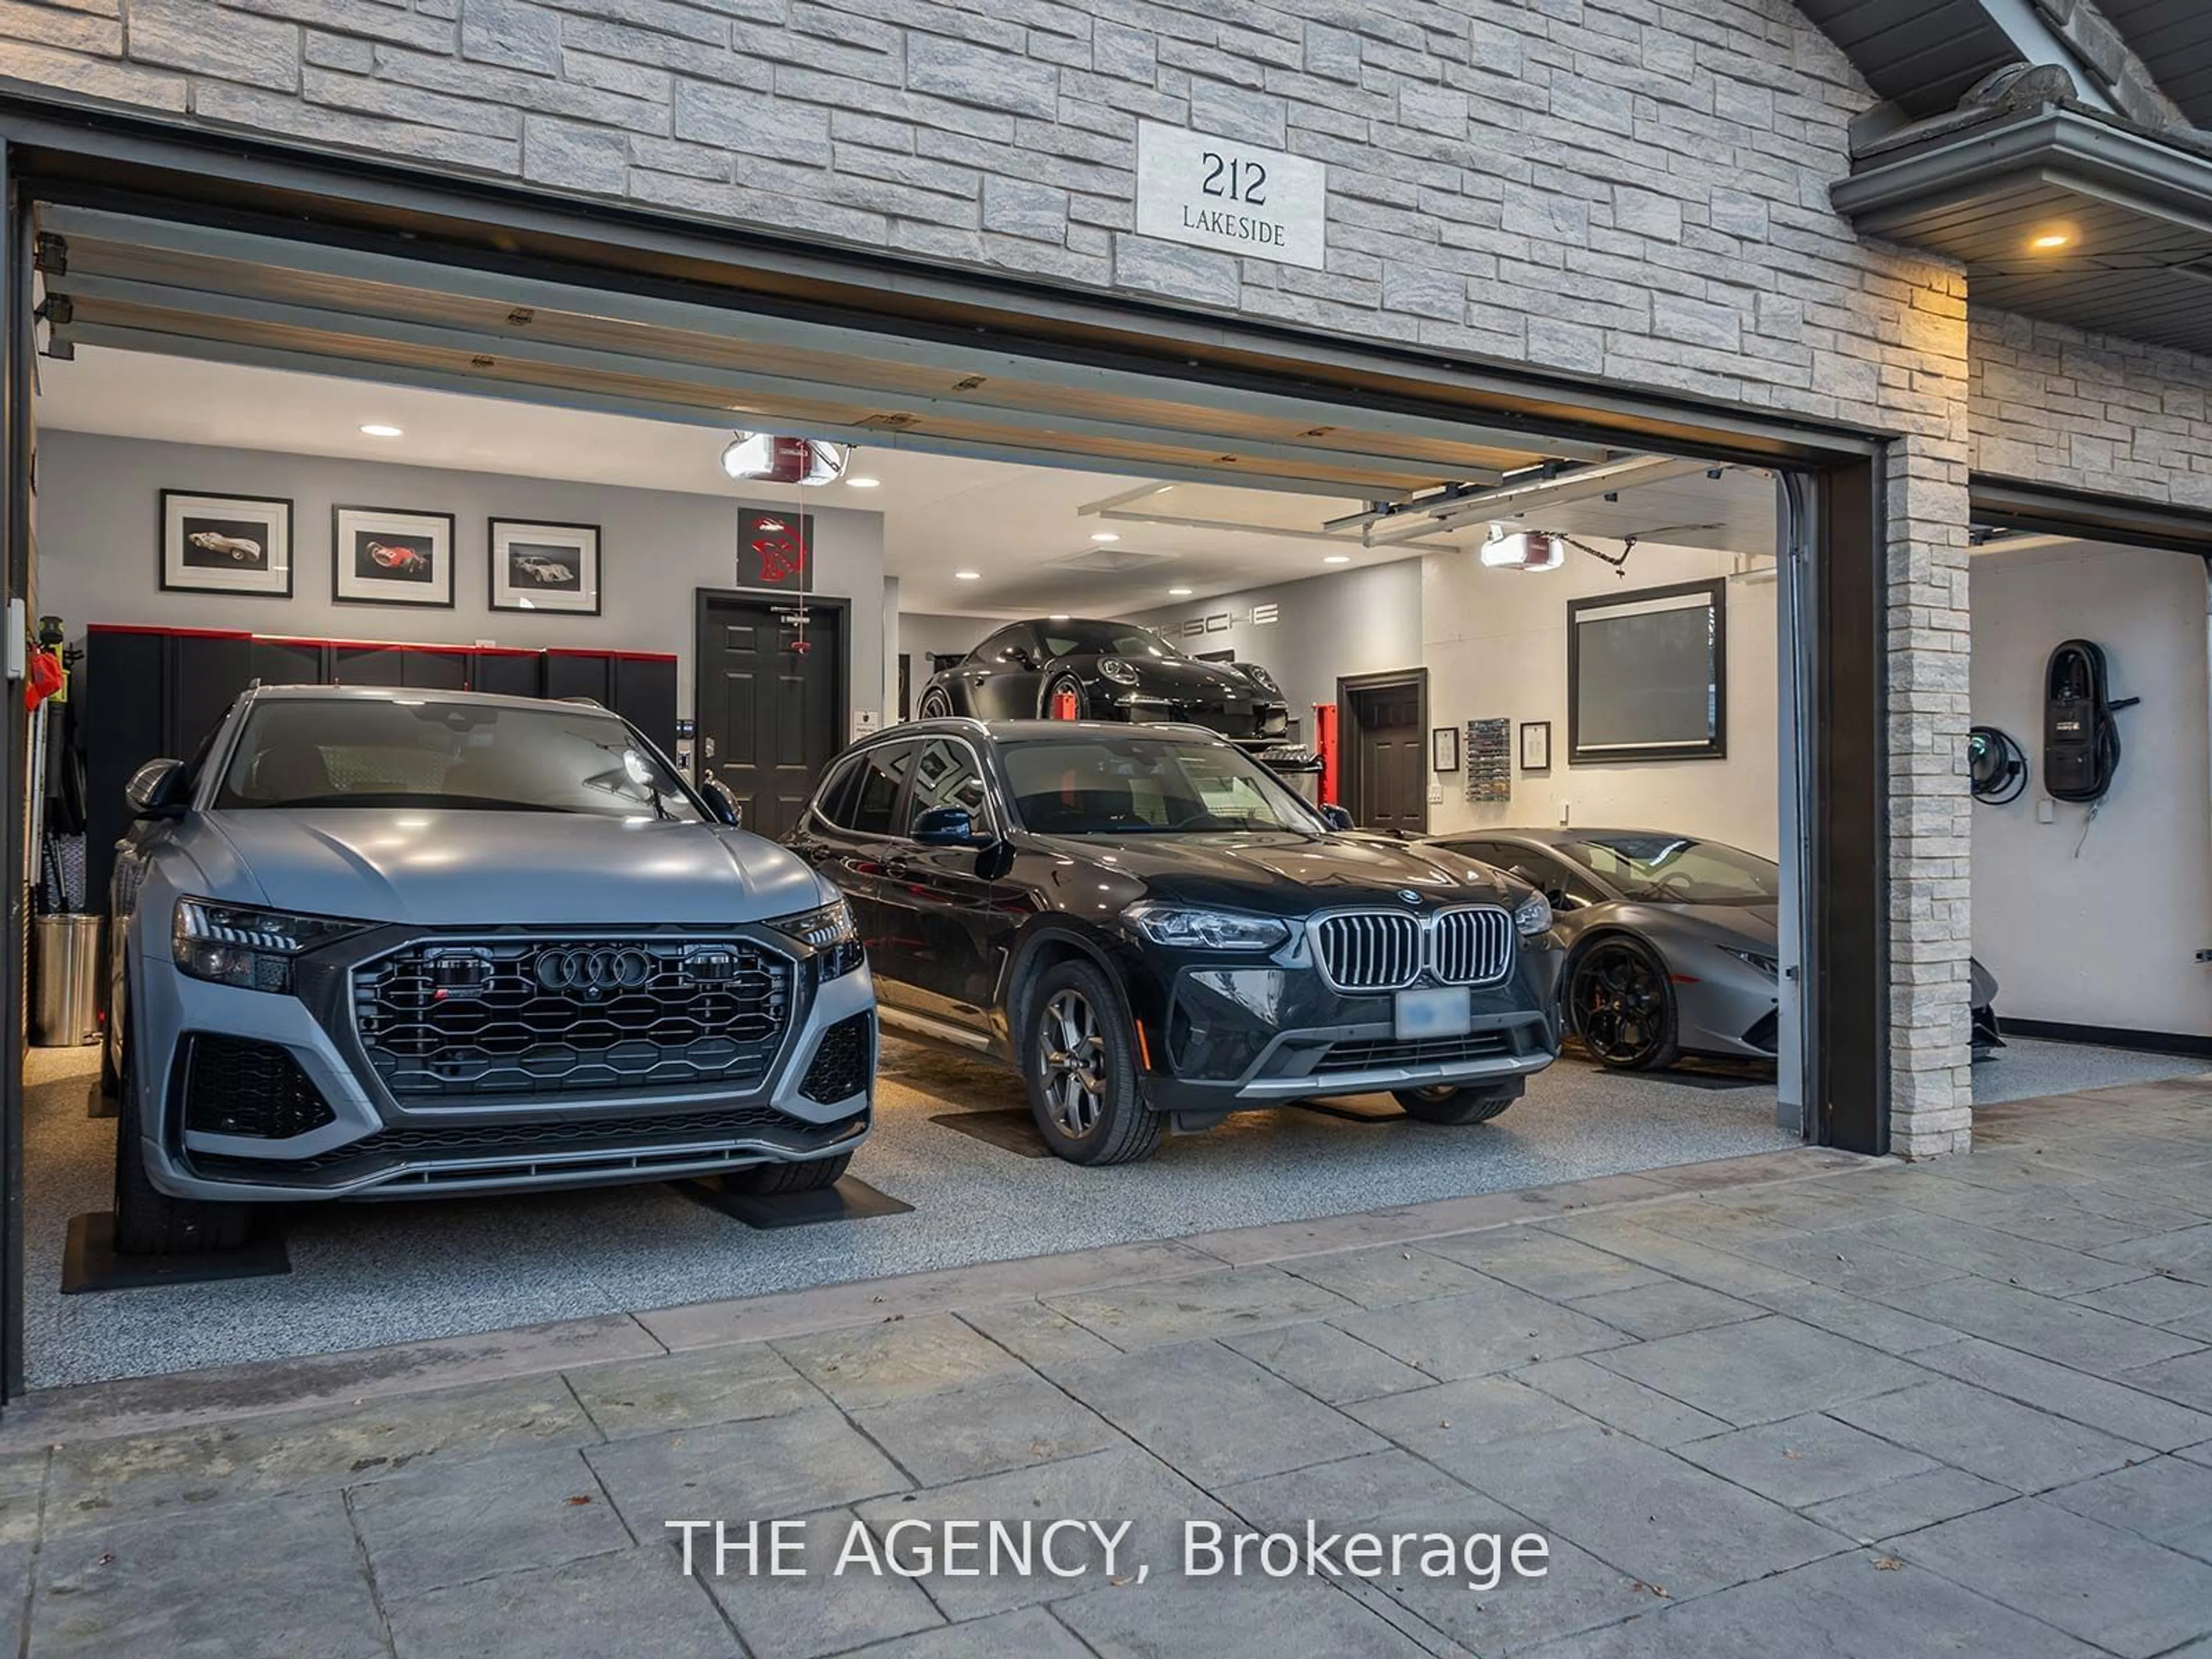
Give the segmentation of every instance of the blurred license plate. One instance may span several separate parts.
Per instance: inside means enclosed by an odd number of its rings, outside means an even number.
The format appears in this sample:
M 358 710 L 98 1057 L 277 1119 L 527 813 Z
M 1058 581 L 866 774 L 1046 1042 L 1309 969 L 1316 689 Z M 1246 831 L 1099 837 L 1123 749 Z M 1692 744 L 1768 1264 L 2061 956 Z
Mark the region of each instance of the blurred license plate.
M 1395 1033 L 1399 1041 L 1465 1036 L 1471 1030 L 1471 995 L 1463 988 L 1402 990 L 1395 994 Z

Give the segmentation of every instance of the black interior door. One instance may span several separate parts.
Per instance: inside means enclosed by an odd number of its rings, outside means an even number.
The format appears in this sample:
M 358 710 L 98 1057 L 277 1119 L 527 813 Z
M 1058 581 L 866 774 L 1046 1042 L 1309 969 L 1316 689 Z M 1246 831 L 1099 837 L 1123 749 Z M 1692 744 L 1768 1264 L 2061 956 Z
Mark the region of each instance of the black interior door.
M 1358 827 L 1385 833 L 1421 834 L 1427 829 L 1423 699 L 1419 684 L 1407 684 L 1352 690 L 1349 696 L 1351 773 L 1346 802 Z
M 796 823 L 826 763 L 842 746 L 842 692 L 846 681 L 845 615 L 842 608 L 811 606 L 801 651 L 792 600 L 708 596 L 702 598 L 697 690 L 701 765 L 728 787 L 743 807 L 744 828 L 779 841 Z

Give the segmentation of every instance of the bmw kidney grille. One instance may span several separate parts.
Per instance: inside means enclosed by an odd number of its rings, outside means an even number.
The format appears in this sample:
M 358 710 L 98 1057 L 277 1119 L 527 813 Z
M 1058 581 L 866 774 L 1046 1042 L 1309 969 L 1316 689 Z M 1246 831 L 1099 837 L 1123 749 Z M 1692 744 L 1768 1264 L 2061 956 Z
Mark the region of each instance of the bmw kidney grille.
M 1389 911 L 1340 912 L 1323 916 L 1312 926 L 1317 960 L 1330 985 L 1346 991 L 1392 991 L 1418 984 L 1425 976 L 1442 985 L 1482 985 L 1504 978 L 1513 962 L 1514 934 L 1510 915 L 1500 907 L 1481 906 L 1452 908 L 1423 916 Z

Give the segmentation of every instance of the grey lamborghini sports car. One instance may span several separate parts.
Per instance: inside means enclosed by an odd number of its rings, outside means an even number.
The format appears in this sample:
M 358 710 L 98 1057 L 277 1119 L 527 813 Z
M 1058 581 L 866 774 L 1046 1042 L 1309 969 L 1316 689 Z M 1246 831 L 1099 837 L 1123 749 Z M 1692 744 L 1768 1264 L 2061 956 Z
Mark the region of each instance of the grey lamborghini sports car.
M 1719 842 L 1662 831 L 1591 829 L 1503 829 L 1437 837 L 1454 850 L 1498 867 L 1543 890 L 1553 903 L 1556 932 L 1568 947 L 1560 981 L 1566 1019 L 1591 1056 L 1607 1066 L 1641 1070 L 1665 1067 L 1683 1054 L 1771 1060 L 1778 1048 L 1779 868 L 1770 860 Z M 1977 962 L 1972 966 L 1972 1041 L 1976 1058 L 2002 1045 L 1993 1010 L 1996 981 Z
M 1652 830 L 1516 829 L 1447 837 L 1451 848 L 1518 875 L 1552 897 L 1556 930 L 1569 947 L 1560 983 L 1567 1018 L 1592 1057 L 1608 1066 L 1640 1070 L 1664 1067 L 1683 1054 L 1771 1059 L 1777 1048 L 1779 868 L 1769 860 L 1719 843 Z

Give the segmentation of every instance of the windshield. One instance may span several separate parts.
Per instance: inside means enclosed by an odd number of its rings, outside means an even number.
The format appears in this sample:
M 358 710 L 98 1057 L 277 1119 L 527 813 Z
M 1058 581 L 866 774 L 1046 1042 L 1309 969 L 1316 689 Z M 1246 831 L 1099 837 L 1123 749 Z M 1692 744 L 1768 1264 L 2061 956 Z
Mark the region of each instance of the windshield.
M 1047 658 L 1097 654 L 1179 661 L 1184 654 L 1158 635 L 1130 623 L 1077 620 L 1045 622 L 1037 625 Z
M 690 795 L 624 722 L 611 714 L 574 705 L 508 707 L 424 698 L 389 699 L 275 699 L 257 702 L 249 713 L 213 804 L 218 811 L 292 807 L 396 807 L 562 812 L 702 821 Z
M 1316 836 L 1326 827 L 1291 793 L 1250 759 L 1226 746 L 1133 736 L 1012 742 L 1002 744 L 1003 761 L 1020 820 L 1031 832 L 1058 836 L 1285 830 Z
M 1601 835 L 1560 842 L 1556 848 L 1633 900 L 1683 903 L 1763 903 L 1775 901 L 1779 895 L 1778 866 L 1771 861 L 1723 844 L 1660 835 Z

